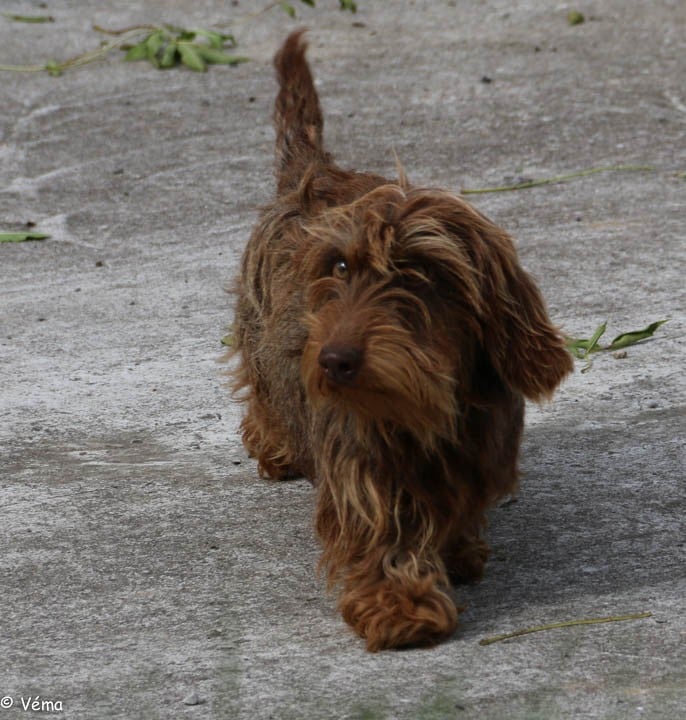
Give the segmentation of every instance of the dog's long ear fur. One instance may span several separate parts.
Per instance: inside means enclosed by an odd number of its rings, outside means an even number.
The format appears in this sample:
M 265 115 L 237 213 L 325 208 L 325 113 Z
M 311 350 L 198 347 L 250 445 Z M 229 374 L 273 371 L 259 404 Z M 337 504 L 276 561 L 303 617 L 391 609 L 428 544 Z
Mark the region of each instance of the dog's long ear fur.
M 469 284 L 475 297 L 473 311 L 479 320 L 480 338 L 485 354 L 496 372 L 507 385 L 532 400 L 541 400 L 550 397 L 560 382 L 573 369 L 573 362 L 561 335 L 549 319 L 541 293 L 530 276 L 520 265 L 516 250 L 509 235 L 495 225 L 460 198 L 441 192 L 416 190 L 412 206 L 420 211 L 419 215 L 428 215 L 444 229 L 462 247 L 469 257 L 473 268 L 473 277 Z
M 492 365 L 506 383 L 532 400 L 539 401 L 550 397 L 563 378 L 573 369 L 573 362 L 560 333 L 550 320 L 541 293 L 531 277 L 520 265 L 514 245 L 506 233 L 485 220 L 481 235 L 486 251 L 481 272 L 483 306 L 482 313 L 483 344 Z
M 323 118 L 312 76 L 305 56 L 307 45 L 303 37 L 305 30 L 301 29 L 290 34 L 273 60 L 280 88 L 275 104 L 274 121 L 276 132 L 276 169 L 278 194 L 281 195 L 297 188 L 307 168 L 313 163 L 326 164 L 332 160 L 323 148 Z

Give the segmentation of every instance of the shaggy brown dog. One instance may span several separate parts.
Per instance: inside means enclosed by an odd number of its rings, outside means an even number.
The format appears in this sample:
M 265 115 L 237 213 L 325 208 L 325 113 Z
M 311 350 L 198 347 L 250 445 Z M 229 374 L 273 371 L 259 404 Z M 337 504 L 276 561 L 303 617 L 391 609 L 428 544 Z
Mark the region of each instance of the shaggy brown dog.
M 410 187 L 402 174 L 398 182 L 339 168 L 322 146 L 323 120 L 300 32 L 291 34 L 274 60 L 280 86 L 275 108 L 278 197 L 264 209 L 243 256 L 235 321 L 235 389 L 242 392 L 248 408 L 242 424 L 242 439 L 264 475 L 277 479 L 303 475 L 314 481 L 317 493 L 316 528 L 323 544 L 322 563 L 331 586 L 340 587 L 339 610 L 371 650 L 437 643 L 455 631 L 458 612 L 450 594 L 450 582 L 479 579 L 489 550 L 482 536 L 487 508 L 517 487 L 517 456 L 523 422 L 524 398 L 547 399 L 573 365 L 562 338 L 550 322 L 537 286 L 520 266 L 510 237 L 460 198 L 445 191 Z

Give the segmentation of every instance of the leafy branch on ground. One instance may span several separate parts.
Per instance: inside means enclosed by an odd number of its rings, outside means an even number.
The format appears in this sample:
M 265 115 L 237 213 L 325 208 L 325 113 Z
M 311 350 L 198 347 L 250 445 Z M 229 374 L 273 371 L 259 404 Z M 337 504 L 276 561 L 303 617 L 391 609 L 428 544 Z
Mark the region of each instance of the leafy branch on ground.
M 146 60 L 159 69 L 166 69 L 182 64 L 194 71 L 204 72 L 209 64 L 220 64 L 235 65 L 249 58 L 224 52 L 225 47 L 234 48 L 237 44 L 233 35 L 199 28 L 187 29 L 169 25 L 161 26 L 140 26 L 112 31 L 96 26 L 97 31 L 108 35 L 129 37 L 132 32 L 144 33 L 134 45 L 128 42 L 121 45 L 121 49 L 126 51 L 125 60 L 130 61 Z
M 598 326 L 590 338 L 577 338 L 565 336 L 566 345 L 571 354 L 578 359 L 589 361 L 581 372 L 587 372 L 591 366 L 590 354 L 600 352 L 622 352 L 626 348 L 651 338 L 657 329 L 668 320 L 664 319 L 654 322 L 640 330 L 626 332 L 616 336 L 608 345 L 601 345 L 600 340 L 606 332 L 607 322 L 604 322 Z
M 236 65 L 250 58 L 224 52 L 237 46 L 234 35 L 200 28 L 187 29 L 167 24 L 157 25 L 138 25 L 120 30 L 107 30 L 96 25 L 93 30 L 114 37 L 111 41 L 102 43 L 98 49 L 86 52 L 61 62 L 54 60 L 34 65 L 0 65 L 0 71 L 6 71 L 27 73 L 46 72 L 53 76 L 58 76 L 68 70 L 100 60 L 118 47 L 126 52 L 125 61 L 146 60 L 159 69 L 166 69 L 181 65 L 198 72 L 204 72 L 210 64 Z M 247 17 L 247 21 L 275 8 L 280 8 L 291 17 L 296 17 L 295 7 L 289 2 L 282 1 L 270 3 L 257 12 Z M 27 23 L 54 22 L 53 16 L 30 16 L 1 13 L 0 15 L 9 21 Z M 358 9 L 354 0 L 339 0 L 339 8 L 354 13 Z M 302 4 L 315 7 L 315 0 L 299 0 Z

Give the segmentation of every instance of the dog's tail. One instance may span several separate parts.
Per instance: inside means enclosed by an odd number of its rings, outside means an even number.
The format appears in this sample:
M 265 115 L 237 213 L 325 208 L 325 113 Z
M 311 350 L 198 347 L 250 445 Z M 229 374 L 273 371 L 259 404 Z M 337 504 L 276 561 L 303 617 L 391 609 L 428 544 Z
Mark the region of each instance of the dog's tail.
M 307 45 L 303 38 L 305 30 L 301 29 L 290 34 L 273 60 L 280 88 L 275 104 L 274 121 L 276 132 L 276 172 L 279 195 L 296 188 L 308 166 L 315 162 L 328 163 L 331 159 L 323 148 L 323 118 L 312 76 L 305 56 Z

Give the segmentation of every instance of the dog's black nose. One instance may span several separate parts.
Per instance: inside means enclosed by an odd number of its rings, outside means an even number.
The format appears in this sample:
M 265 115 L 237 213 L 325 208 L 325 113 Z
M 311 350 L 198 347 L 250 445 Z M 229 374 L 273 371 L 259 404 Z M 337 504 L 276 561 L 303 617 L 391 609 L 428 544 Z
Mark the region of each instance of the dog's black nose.
M 340 347 L 326 346 L 321 349 L 318 359 L 318 361 L 328 379 L 336 383 L 344 385 L 352 383 L 359 371 L 361 365 L 362 355 L 361 351 L 353 347 Z

